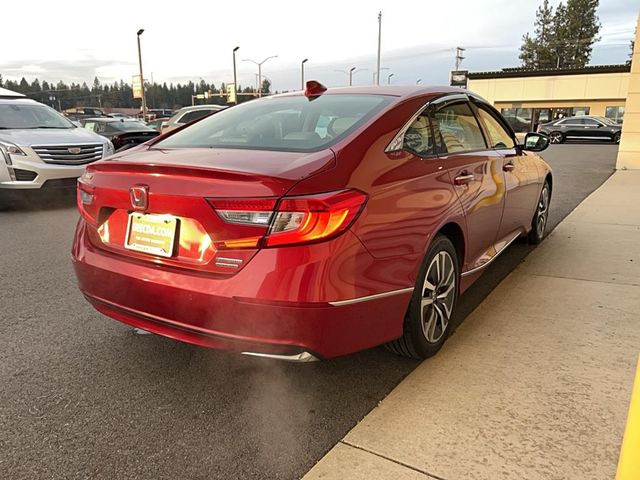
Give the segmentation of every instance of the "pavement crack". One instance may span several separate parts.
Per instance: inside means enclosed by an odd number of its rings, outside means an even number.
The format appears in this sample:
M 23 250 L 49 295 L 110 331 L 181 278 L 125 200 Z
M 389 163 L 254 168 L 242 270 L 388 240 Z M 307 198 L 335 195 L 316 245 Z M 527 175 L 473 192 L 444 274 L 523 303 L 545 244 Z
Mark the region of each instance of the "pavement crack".
M 404 467 L 424 475 L 430 478 L 437 480 L 447 480 L 443 477 L 441 477 L 412 466 L 397 460 L 357 445 L 352 444 L 344 440 L 341 440 L 340 443 L 359 450 L 363 451 L 381 458 Z
M 596 280 L 574 277 L 546 274 L 531 273 L 527 272 L 522 272 L 528 275 L 540 277 L 545 277 L 561 279 L 580 281 L 595 283 L 614 285 L 619 285 L 636 287 L 640 287 L 640 284 L 627 282 L 615 281 Z

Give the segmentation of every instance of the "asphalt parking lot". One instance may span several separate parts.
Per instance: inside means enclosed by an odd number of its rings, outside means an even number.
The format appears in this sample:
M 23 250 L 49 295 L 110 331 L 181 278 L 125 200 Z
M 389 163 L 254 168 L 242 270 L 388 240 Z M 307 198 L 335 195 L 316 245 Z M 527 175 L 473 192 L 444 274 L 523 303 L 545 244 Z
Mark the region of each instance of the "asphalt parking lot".
M 29 200 L 0 212 L 0 411 L 0 469 L 2 478 L 14 479 L 119 478 L 159 479 L 250 478 L 299 478 L 419 363 L 393 356 L 381 347 L 329 362 L 309 364 L 288 364 L 202 349 L 151 335 L 135 336 L 130 328 L 101 316 L 86 303 L 75 286 L 69 253 L 76 216 L 73 195 L 29 195 Z M 554 145 L 542 154 L 554 168 L 555 180 L 549 227 L 553 227 L 613 172 L 617 147 L 609 145 L 574 145 Z M 459 324 L 533 247 L 516 243 L 490 267 L 483 277 L 461 299 L 456 320 Z

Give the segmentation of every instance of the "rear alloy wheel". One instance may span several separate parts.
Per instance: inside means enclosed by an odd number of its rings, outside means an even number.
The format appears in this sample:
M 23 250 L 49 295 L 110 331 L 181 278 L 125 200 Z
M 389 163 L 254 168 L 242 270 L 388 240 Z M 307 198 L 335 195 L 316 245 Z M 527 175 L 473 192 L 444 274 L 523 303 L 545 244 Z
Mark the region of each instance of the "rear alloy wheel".
M 551 132 L 549 135 L 550 143 L 555 144 L 560 144 L 564 142 L 564 136 L 562 132 L 554 131 L 556 132 Z
M 539 244 L 543 239 L 545 235 L 548 218 L 551 191 L 550 190 L 549 183 L 545 180 L 532 222 L 532 228 L 530 234 L 529 232 L 528 240 L 530 244 Z
M 620 142 L 621 136 L 621 132 L 618 132 L 614 134 L 613 138 L 613 142 L 617 144 L 621 143 Z
M 422 359 L 432 356 L 438 352 L 444 343 L 450 331 L 451 320 L 458 293 L 459 268 L 457 255 L 454 246 L 448 238 L 442 235 L 437 235 L 428 251 L 420 271 L 415 291 L 404 322 L 403 336 L 391 342 L 386 345 L 389 350 L 397 354 L 413 358 Z

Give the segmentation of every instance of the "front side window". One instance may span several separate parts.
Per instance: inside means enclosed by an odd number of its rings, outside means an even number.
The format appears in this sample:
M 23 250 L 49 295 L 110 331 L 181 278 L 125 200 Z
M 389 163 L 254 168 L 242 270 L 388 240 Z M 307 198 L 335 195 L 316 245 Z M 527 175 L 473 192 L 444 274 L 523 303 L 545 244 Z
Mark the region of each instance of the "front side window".
M 445 106 L 434 113 L 434 132 L 436 139 L 437 151 L 441 154 L 462 152 L 467 151 L 482 150 L 487 148 L 481 131 L 476 119 L 467 103 L 458 103 Z
M 378 95 L 331 95 L 327 94 L 313 99 L 304 96 L 274 97 L 244 103 L 219 112 L 155 144 L 155 148 L 233 148 L 267 150 L 306 152 L 327 148 L 365 123 L 392 101 L 393 97 Z
M 479 105 L 478 109 L 479 115 L 487 130 L 489 138 L 489 146 L 494 149 L 505 149 L 514 147 L 514 142 L 510 134 L 504 128 L 495 117 L 483 107 Z
M 405 133 L 403 140 L 403 148 L 420 156 L 434 155 L 434 143 L 429 120 L 427 113 L 425 111 L 424 114 L 419 115 L 411 124 Z

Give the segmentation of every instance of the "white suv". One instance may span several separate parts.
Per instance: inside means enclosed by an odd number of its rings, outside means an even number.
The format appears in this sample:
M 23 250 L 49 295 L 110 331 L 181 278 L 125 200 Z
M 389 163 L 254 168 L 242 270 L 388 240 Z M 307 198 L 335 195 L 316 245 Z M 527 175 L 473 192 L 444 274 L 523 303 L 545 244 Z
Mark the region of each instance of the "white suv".
M 113 153 L 113 146 L 107 139 L 83 128 L 78 128 L 66 118 L 51 108 L 13 92 L 0 88 L 0 189 L 36 189 L 44 186 L 71 186 L 75 184 L 76 178 L 82 175 L 87 164 L 103 158 Z

